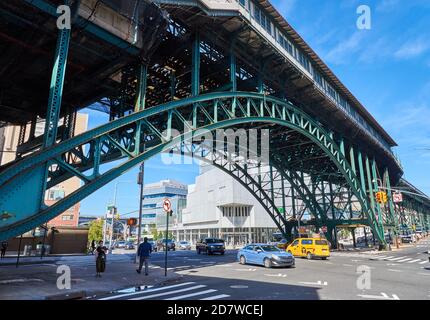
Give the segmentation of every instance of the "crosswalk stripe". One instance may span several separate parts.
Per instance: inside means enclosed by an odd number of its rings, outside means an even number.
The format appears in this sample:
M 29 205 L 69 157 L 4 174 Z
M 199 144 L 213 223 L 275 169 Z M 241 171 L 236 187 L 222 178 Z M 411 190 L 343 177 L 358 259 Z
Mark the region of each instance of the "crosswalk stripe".
M 382 260 L 387 260 L 395 257 L 393 256 L 389 256 L 381 259 Z
M 396 262 L 405 262 L 410 260 L 413 258 L 407 258 L 405 259 L 399 260 Z
M 378 259 L 382 259 L 388 257 L 384 255 L 385 256 L 375 256 L 374 258 Z
M 218 290 L 211 289 L 209 290 L 207 290 L 194 293 L 178 296 L 171 298 L 163 299 L 166 300 L 177 300 L 184 299 L 190 297 L 199 296 L 197 295 L 202 295 L 215 292 Z
M 192 284 L 195 284 L 195 282 L 188 282 L 184 283 L 168 286 L 153 289 L 149 289 L 144 291 L 122 294 L 108 297 L 99 299 L 100 300 L 109 300 L 126 297 L 140 294 L 144 293 L 161 291 L 164 290 L 179 287 Z
M 182 289 L 160 293 L 145 296 L 129 299 L 132 300 L 142 300 L 157 297 L 173 294 L 182 292 L 189 291 L 206 287 L 206 285 L 199 285 L 195 286 Z
M 230 297 L 229 295 L 221 294 L 222 295 L 218 295 L 205 298 L 199 300 L 215 300 L 225 298 Z
M 420 262 L 419 264 L 424 264 L 428 262 L 426 261 L 422 261 L 424 262 Z
M 390 259 L 383 259 L 385 260 L 394 261 L 399 260 L 405 258 L 405 256 L 401 257 L 398 257 Z
M 409 263 L 414 263 L 422 260 L 420 259 L 416 259 L 408 262 Z

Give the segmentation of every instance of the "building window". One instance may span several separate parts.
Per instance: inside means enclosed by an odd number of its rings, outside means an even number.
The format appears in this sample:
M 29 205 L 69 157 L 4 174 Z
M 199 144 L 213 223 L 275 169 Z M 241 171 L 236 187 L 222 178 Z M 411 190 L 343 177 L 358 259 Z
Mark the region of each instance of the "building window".
M 63 215 L 62 218 L 63 221 L 70 221 L 74 219 L 74 215 Z

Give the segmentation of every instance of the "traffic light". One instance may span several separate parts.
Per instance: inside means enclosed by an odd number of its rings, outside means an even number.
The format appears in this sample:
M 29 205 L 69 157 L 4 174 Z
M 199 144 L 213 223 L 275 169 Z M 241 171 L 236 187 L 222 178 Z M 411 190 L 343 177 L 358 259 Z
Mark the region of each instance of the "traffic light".
M 375 197 L 376 197 L 376 201 L 380 204 L 384 204 L 387 203 L 388 199 L 387 197 L 387 193 L 386 192 L 378 191 L 380 192 L 376 192 Z
M 386 192 L 382 192 L 382 201 L 384 204 L 388 202 L 387 193 Z
M 137 225 L 137 219 L 135 218 L 129 218 L 127 221 L 127 225 L 129 226 L 133 226 Z

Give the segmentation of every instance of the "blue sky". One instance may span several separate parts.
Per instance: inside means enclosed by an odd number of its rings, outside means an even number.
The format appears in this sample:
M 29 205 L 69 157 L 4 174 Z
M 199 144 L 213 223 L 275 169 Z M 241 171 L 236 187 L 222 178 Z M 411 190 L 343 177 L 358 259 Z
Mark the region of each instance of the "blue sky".
M 430 195 L 430 151 L 424 149 L 430 147 L 430 1 L 426 0 L 299 0 L 274 0 L 273 3 L 288 21 L 380 123 L 399 145 L 395 150 L 401 161 L 405 171 L 405 178 L 425 192 Z M 156 157 L 146 163 L 145 184 L 169 178 L 192 184 L 198 172 L 198 167 L 194 165 L 166 166 L 161 165 L 160 157 Z M 137 167 L 115 181 L 131 181 L 119 184 L 117 201 L 120 214 L 138 210 L 138 187 L 136 183 Z M 107 203 L 112 200 L 115 183 L 111 183 L 81 202 L 81 215 L 103 215 Z M 368 5 L 371 10 L 371 30 L 359 30 L 356 26 L 357 15 L 356 10 L 359 5 Z M 90 111 L 90 127 L 94 127 L 106 121 L 105 117 L 96 112 Z

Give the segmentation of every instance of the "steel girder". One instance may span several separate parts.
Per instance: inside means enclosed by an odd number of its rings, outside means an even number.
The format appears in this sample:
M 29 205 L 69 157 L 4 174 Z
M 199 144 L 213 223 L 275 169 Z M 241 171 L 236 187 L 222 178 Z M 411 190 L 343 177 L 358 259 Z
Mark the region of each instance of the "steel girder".
M 369 222 L 380 241 L 384 242 L 383 223 L 376 221 L 374 212 L 369 205 L 368 199 L 356 175 L 331 134 L 324 129 L 319 123 L 291 103 L 258 93 L 240 92 L 221 92 L 201 95 L 167 103 L 138 112 L 111 122 L 26 157 L 3 172 L 0 177 L 0 208 L 7 218 L 0 221 L 0 238 L 5 239 L 23 233 L 48 221 L 133 167 L 147 159 L 176 145 L 186 135 L 201 129 L 212 131 L 217 129 L 245 125 L 254 125 L 258 123 L 281 126 L 296 131 L 318 145 L 335 165 L 360 203 L 363 212 L 365 212 Z M 80 189 L 49 207 L 39 206 L 45 196 L 32 192 L 34 185 L 52 187 L 52 181 L 60 182 L 71 176 L 77 177 L 85 183 Z M 99 167 L 105 159 L 126 158 L 122 164 L 104 173 Z M 144 141 L 136 136 L 137 132 L 144 135 L 146 147 L 145 152 L 136 141 Z M 49 167 L 48 178 L 44 179 L 44 167 Z M 92 168 L 91 174 L 85 174 L 84 169 Z M 172 135 L 173 129 L 180 133 L 176 136 Z

